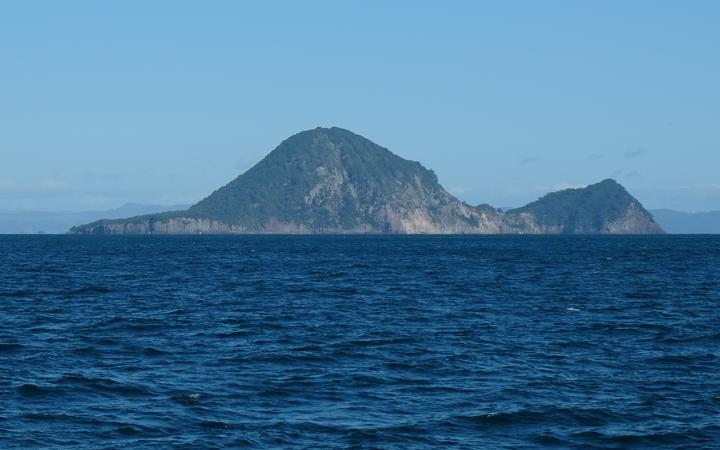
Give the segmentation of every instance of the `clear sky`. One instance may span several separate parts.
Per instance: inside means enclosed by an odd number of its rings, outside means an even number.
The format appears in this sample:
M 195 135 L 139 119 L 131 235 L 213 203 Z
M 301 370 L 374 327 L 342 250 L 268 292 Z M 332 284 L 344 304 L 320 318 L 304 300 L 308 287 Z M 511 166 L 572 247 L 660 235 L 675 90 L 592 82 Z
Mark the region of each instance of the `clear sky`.
M 291 134 L 317 126 L 339 126 L 363 135 L 406 158 L 416 160 L 435 170 L 444 186 L 466 202 L 516 207 L 560 187 L 584 185 L 609 177 L 618 179 L 649 208 L 666 207 L 683 210 L 720 210 L 720 1 L 282 1 L 47 1 L 19 0 L 0 3 L 0 209 L 82 210 L 115 208 L 126 202 L 171 204 L 195 202 L 247 169 Z

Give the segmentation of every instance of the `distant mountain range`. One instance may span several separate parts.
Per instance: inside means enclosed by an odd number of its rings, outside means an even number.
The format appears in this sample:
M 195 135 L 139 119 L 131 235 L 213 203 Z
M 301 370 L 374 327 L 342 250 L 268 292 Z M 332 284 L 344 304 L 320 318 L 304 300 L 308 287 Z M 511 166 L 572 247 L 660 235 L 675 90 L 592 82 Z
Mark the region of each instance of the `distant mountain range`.
M 118 208 L 104 211 L 66 212 L 31 211 L 15 210 L 0 210 L 0 234 L 66 233 L 70 228 L 79 224 L 105 219 L 113 219 L 176 210 L 188 209 L 188 205 L 175 205 L 169 206 L 128 203 Z
M 413 161 L 406 160 L 363 137 L 341 128 L 318 128 L 292 135 L 252 168 L 186 210 L 141 215 L 124 219 L 101 220 L 72 228 L 70 234 L 185 234 L 208 233 L 278 233 L 299 234 L 322 233 L 361 233 L 438 234 L 461 233 L 494 234 L 654 234 L 663 232 L 647 210 L 619 184 L 613 180 L 606 180 L 582 189 L 570 189 L 550 194 L 522 208 L 505 211 L 486 205 L 472 206 L 455 198 L 440 185 L 434 172 Z
M 680 212 L 667 209 L 658 209 L 650 211 L 654 218 L 663 228 L 666 232 L 674 234 L 720 234 L 720 211 L 700 212 Z

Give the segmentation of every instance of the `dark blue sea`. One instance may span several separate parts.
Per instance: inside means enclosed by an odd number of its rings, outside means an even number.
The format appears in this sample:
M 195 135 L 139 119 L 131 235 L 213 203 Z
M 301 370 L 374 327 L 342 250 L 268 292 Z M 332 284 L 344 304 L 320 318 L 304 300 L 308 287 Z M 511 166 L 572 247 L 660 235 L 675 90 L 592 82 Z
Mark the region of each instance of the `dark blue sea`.
M 208 236 L 186 237 L 0 236 L 0 448 L 355 448 L 370 449 L 457 448 L 466 449 L 589 448 L 720 448 L 720 236 L 581 237 L 479 236 L 474 237 L 396 236 Z

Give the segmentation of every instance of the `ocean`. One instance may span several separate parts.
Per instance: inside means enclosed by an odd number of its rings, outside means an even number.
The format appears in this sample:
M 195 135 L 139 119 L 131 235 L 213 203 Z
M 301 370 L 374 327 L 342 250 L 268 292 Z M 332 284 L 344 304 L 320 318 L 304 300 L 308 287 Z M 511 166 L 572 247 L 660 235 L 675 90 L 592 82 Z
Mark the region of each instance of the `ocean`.
M 0 448 L 190 448 L 348 448 L 411 449 L 415 448 L 502 449 L 537 448 L 720 448 L 720 236 L 45 236 L 0 236 Z

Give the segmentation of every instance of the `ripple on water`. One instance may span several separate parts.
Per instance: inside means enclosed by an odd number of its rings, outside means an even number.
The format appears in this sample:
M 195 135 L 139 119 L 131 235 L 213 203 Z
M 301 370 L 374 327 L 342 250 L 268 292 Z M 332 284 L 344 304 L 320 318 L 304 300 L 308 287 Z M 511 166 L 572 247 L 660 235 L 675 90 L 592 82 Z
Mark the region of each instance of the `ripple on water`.
M 166 355 L 170 354 L 169 353 L 165 351 L 152 347 L 147 347 L 143 349 L 143 354 L 144 356 L 153 357 L 158 357 Z
M 199 393 L 184 393 L 182 394 L 177 394 L 172 396 L 171 399 L 175 402 L 184 405 L 188 406 L 196 404 L 200 401 L 203 396 Z
M 152 394 L 148 390 L 143 387 L 128 383 L 119 382 L 111 379 L 90 377 L 80 374 L 66 374 L 58 379 L 57 385 L 67 389 L 71 388 L 84 390 L 90 393 L 110 395 L 133 396 L 147 396 Z
M 0 353 L 14 353 L 19 351 L 23 349 L 23 347 L 21 344 L 13 343 L 0 343 Z
M 10 297 L 23 298 L 30 297 L 34 295 L 34 292 L 29 290 L 18 290 L 6 291 L 0 290 L 0 297 Z
M 200 426 L 203 428 L 208 429 L 227 429 L 229 426 L 225 423 L 221 421 L 207 420 L 205 420 L 200 422 Z
M 53 389 L 49 387 L 42 387 L 32 383 L 26 383 L 21 385 L 16 389 L 21 396 L 29 398 L 38 397 L 42 397 L 50 395 L 54 393 Z

